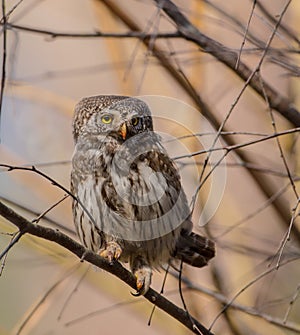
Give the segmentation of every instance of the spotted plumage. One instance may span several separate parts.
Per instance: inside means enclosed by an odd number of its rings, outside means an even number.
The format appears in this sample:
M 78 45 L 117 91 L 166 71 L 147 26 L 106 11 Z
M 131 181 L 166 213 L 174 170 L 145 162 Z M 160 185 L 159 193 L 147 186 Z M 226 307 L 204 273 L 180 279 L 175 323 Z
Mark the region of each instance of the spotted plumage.
M 111 261 L 116 260 L 129 263 L 136 280 L 138 294 L 144 294 L 149 288 L 153 269 L 174 259 L 179 259 L 193 266 L 202 267 L 214 256 L 214 244 L 209 240 L 192 232 L 192 224 L 186 196 L 182 188 L 178 171 L 162 145 L 159 137 L 153 130 L 153 124 L 150 110 L 146 103 L 136 98 L 121 96 L 95 96 L 82 99 L 76 106 L 73 123 L 73 133 L 75 144 L 75 149 L 72 161 L 71 190 L 79 201 L 73 200 L 73 213 L 75 225 L 80 239 L 85 246 Z

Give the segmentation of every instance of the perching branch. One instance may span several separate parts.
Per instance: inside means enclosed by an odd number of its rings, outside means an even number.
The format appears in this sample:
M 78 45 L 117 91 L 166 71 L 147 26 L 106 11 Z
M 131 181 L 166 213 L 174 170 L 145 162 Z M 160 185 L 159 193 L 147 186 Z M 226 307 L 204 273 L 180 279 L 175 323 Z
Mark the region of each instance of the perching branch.
M 124 282 L 132 288 L 135 289 L 135 284 L 136 282 L 132 274 L 127 270 L 118 262 L 116 262 L 112 265 L 106 260 L 95 253 L 84 248 L 83 246 L 60 231 L 34 224 L 30 222 L 21 216 L 1 202 L 0 203 L 0 215 L 19 228 L 19 230 L 22 235 L 27 234 L 33 235 L 55 243 L 63 247 L 68 250 L 79 258 L 84 260 L 114 275 Z M 195 333 L 199 334 L 197 330 L 200 330 L 200 334 L 207 335 L 213 335 L 208 329 L 195 319 L 190 316 L 187 312 L 177 306 L 154 290 L 150 288 L 144 297 L 153 304 L 167 313 Z

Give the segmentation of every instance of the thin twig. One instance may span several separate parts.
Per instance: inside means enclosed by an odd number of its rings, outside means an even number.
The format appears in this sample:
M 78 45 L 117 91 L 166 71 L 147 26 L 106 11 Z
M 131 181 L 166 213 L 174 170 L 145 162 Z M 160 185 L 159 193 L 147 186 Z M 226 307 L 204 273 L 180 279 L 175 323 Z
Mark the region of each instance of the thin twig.
M 136 299 L 134 300 L 128 301 L 128 300 L 115 303 L 113 305 L 99 309 L 83 315 L 69 321 L 64 324 L 64 326 L 68 327 L 73 326 L 73 325 L 93 317 L 95 316 L 99 316 L 101 314 L 107 313 L 121 307 L 130 305 L 131 304 L 135 304 L 143 302 L 143 300 L 140 300 Z
M 4 24 L 4 21 L 6 17 L 6 22 L 7 20 L 11 14 L 15 11 L 24 0 L 19 0 L 6 14 L 4 17 L 4 14 L 0 21 L 0 25 L 3 24 Z
M 149 29 L 155 24 L 153 33 L 150 35 L 152 35 L 147 44 L 147 51 L 144 60 L 143 68 L 142 72 L 140 76 L 139 82 L 137 85 L 137 93 L 139 93 L 143 83 L 149 63 L 150 57 L 153 53 L 154 50 L 156 37 L 158 33 L 158 30 L 160 18 L 160 8 L 157 8 L 155 14 L 154 12 L 153 17 L 148 20 Z
M 275 21 L 276 23 L 276 19 L 274 17 L 267 9 L 260 0 L 256 0 L 257 2 L 257 6 L 267 18 L 269 20 L 274 24 Z M 280 30 L 281 30 L 295 41 L 299 44 L 300 44 L 300 41 L 296 35 L 292 32 L 290 28 L 289 28 L 283 24 L 280 25 Z
M 297 203 L 294 209 L 294 212 L 291 218 L 289 226 L 281 244 L 281 245 L 277 262 L 277 266 L 278 268 L 281 260 L 281 259 L 285 246 L 289 240 L 294 222 L 297 214 L 297 209 L 299 205 L 299 197 L 293 178 L 291 173 L 280 142 L 278 137 L 276 137 L 276 140 L 277 146 L 279 150 L 282 161 L 287 174 L 295 196 L 297 200 Z M 278 132 L 277 128 L 272 108 L 271 108 L 269 100 L 264 88 L 264 84 L 261 80 L 262 89 L 268 108 L 274 133 L 274 134 Z
M 170 265 L 168 263 L 167 269 L 166 267 L 165 274 L 163 280 L 162 286 L 160 292 L 160 294 L 163 294 L 166 281 L 169 270 Z M 152 319 L 156 308 L 156 306 L 154 305 L 150 314 L 150 316 L 148 322 L 148 326 L 152 325 L 151 324 Z
M 41 219 L 45 217 L 46 213 L 47 214 L 53 209 L 61 203 L 70 196 L 68 195 L 70 194 L 67 194 L 65 195 L 60 199 L 48 208 L 36 218 L 33 221 L 32 219 L 32 223 L 38 223 Z
M 83 210 L 87 215 L 88 216 L 90 221 L 96 226 L 95 220 L 92 216 L 90 212 L 88 211 L 79 198 L 78 198 L 73 194 L 65 187 L 49 176 L 41 171 L 35 168 L 35 166 L 28 167 L 20 166 L 14 166 L 7 164 L 0 164 L 0 168 L 5 168 L 8 170 L 6 171 L 20 170 L 32 172 L 37 174 L 41 176 L 47 180 L 50 181 L 53 186 L 57 187 L 62 190 L 66 193 L 72 198 L 79 203 L 79 204 Z
M 239 64 L 241 56 L 246 40 L 249 29 L 250 23 L 252 19 L 256 4 L 256 0 L 253 0 L 252 8 L 250 13 L 246 27 L 244 34 L 242 43 L 239 51 L 237 60 L 236 64 L 235 69 L 238 69 Z
M 194 43 L 199 46 L 205 51 L 209 53 L 232 70 L 245 81 L 247 81 L 251 78 L 249 84 L 259 95 L 263 97 L 260 84 L 256 75 L 255 77 L 256 70 L 251 70 L 247 65 L 240 61 L 238 69 L 235 69 L 237 58 L 237 54 L 225 46 L 203 34 L 184 16 L 173 2 L 169 0 L 154 0 L 157 4 L 161 4 L 163 10 L 166 14 L 175 24 L 182 37 Z M 300 113 L 291 101 L 283 96 L 269 85 L 265 83 L 265 89 L 269 99 L 271 107 L 276 110 L 297 127 L 300 126 Z M 267 44 L 264 50 L 262 60 L 269 47 L 269 44 L 281 22 L 282 18 L 290 4 L 291 0 L 286 3 Z
M 279 192 L 274 193 L 273 196 L 268 199 L 263 203 L 262 203 L 260 207 L 256 208 L 255 211 L 247 215 L 243 218 L 229 227 L 224 230 L 219 236 L 215 236 L 214 239 L 217 240 L 221 238 L 222 236 L 222 238 L 229 233 L 249 220 L 253 218 L 267 208 L 279 197 L 287 190 L 290 184 L 289 183 L 284 186 L 277 191 Z
M 283 320 L 284 325 L 285 324 L 287 324 L 287 320 L 292 308 L 293 307 L 295 302 L 299 296 L 300 292 L 300 284 L 298 284 L 294 294 L 292 298 L 289 303 L 289 305 Z
M 281 136 L 291 134 L 298 132 L 300 132 L 300 126 L 299 128 L 295 128 L 286 130 L 275 134 L 271 134 L 262 138 L 261 138 L 243 143 L 228 146 L 224 147 L 219 147 L 211 148 L 207 150 L 205 149 L 193 152 L 193 153 L 181 155 L 182 156 L 177 156 L 172 158 L 173 160 L 177 160 L 185 158 L 190 158 L 199 155 L 204 154 L 211 151 L 232 151 L 252 145 Z M 1 168 L 1 163 L 0 166 Z
M 18 233 L 6 233 L 6 235 L 12 236 L 11 240 L 8 246 L 4 250 L 1 254 L 0 257 L 1 262 L 0 271 L 0 277 L 2 276 L 5 266 L 9 251 L 13 246 L 17 243 L 21 236 L 20 232 L 16 232 Z M 15 238 L 19 236 L 19 238 Z M 5 233 L 0 233 L 3 234 Z
M 0 278 L 2 275 L 6 264 L 7 256 L 8 258 L 8 253 L 7 251 L 1 262 L 0 267 Z
M 5 0 L 2 0 L 2 8 L 3 36 L 2 49 L 3 47 L 2 54 L 2 72 L 1 77 L 0 98 L 0 127 L 1 125 L 1 117 L 3 110 L 3 105 L 4 93 L 6 78 L 6 69 L 7 49 L 7 19 L 5 5 Z M 1 140 L 1 133 L 0 135 L 0 142 Z
M 6 256 L 10 250 L 20 239 L 24 234 L 25 232 L 21 230 L 19 232 L 15 234 L 6 248 L 1 252 L 0 256 L 0 260 L 5 257 L 6 257 Z
M 298 212 L 298 208 L 300 204 L 300 198 L 298 198 L 297 201 L 295 208 L 293 208 L 293 214 L 290 221 L 287 232 L 285 233 L 283 238 L 280 244 L 279 252 L 278 254 L 277 267 L 278 269 L 281 263 L 281 259 L 283 254 L 284 249 L 286 245 L 290 239 L 291 232 L 294 225 L 294 223 L 299 214 Z
M 151 39 L 153 36 L 153 34 L 145 34 L 144 32 L 130 31 L 123 33 L 106 33 L 99 31 L 88 33 L 69 33 L 56 31 L 52 31 L 43 29 L 39 29 L 31 27 L 9 23 L 6 24 L 7 29 L 15 29 L 21 31 L 39 34 L 49 36 L 54 39 L 55 38 L 118 38 L 116 39 L 123 38 L 138 38 L 142 40 L 147 39 Z M 180 34 L 177 32 L 168 32 L 164 33 L 160 33 L 157 35 L 155 35 L 155 38 L 180 38 Z M 0 25 L 4 25 L 4 22 L 0 24 Z
M 56 281 L 42 296 L 33 307 L 32 309 L 27 315 L 21 323 L 18 328 L 16 332 L 16 335 L 20 335 L 22 331 L 41 306 L 45 301 L 55 290 L 59 285 L 76 271 L 79 265 L 80 264 L 75 264 L 75 266 L 73 265 L 68 271 L 64 271 L 63 276 Z
M 263 272 L 259 275 L 249 282 L 231 298 L 217 315 L 212 322 L 209 329 L 211 329 L 219 318 L 224 312 L 224 311 L 228 309 L 239 296 L 247 289 L 269 274 L 277 270 L 278 270 L 277 265 L 275 266 L 270 268 Z M 283 266 L 289 263 L 299 259 L 298 255 L 294 258 L 288 259 L 282 262 L 280 265 Z M 276 325 L 280 325 L 284 328 L 285 326 L 281 321 L 281 324 L 276 323 L 278 324 Z M 298 331 L 299 333 L 299 328 Z
M 60 321 L 65 310 L 74 293 L 78 290 L 78 288 L 82 282 L 85 278 L 87 274 L 90 269 L 90 267 L 87 267 L 85 271 L 83 273 L 80 278 L 77 282 L 75 286 L 72 290 L 67 298 L 64 303 L 58 315 L 57 320 Z
M 298 192 L 297 192 L 295 184 L 293 180 L 292 175 L 289 168 L 287 161 L 280 142 L 278 137 L 276 137 L 276 141 L 284 167 L 287 173 L 291 185 L 296 198 L 297 200 L 299 197 Z M 261 81 L 261 82 L 263 94 L 264 94 L 265 98 L 268 108 L 270 114 L 271 122 L 273 128 L 273 132 L 275 135 L 278 131 L 276 124 L 274 115 L 267 95 L 266 94 L 263 81 Z M 260 80 L 261 80 L 261 76 L 260 75 Z
M 242 167 L 251 170 L 259 172 L 265 174 L 277 176 L 277 177 L 288 178 L 287 174 L 281 171 L 273 169 L 260 166 L 259 165 L 245 162 L 241 161 L 243 162 L 232 162 L 220 163 L 219 166 L 226 166 L 226 168 L 238 168 Z M 181 167 L 198 165 L 203 167 L 204 163 L 200 161 L 196 161 L 190 162 L 177 162 L 177 165 Z M 300 180 L 300 176 L 296 175 L 291 176 L 293 177 L 294 182 L 299 182 Z M 213 163 L 208 163 L 208 166 L 212 166 L 215 164 Z
M 71 236 L 76 236 L 76 233 L 74 229 L 56 221 L 46 216 L 45 216 L 42 218 L 48 222 L 51 226 L 61 230 Z M 40 214 L 36 211 L 25 206 L 17 202 L 10 199 L 4 198 L 5 197 L 0 197 L 0 201 L 4 201 L 6 204 L 15 208 L 16 206 L 18 209 L 22 209 L 20 210 L 25 211 L 33 216 L 39 216 Z
M 273 39 L 283 17 L 288 7 L 291 0 L 286 4 L 286 5 L 281 13 L 276 25 L 269 38 L 267 42 L 264 50 L 260 58 L 258 63 L 245 82 L 242 88 L 232 104 L 229 110 L 222 121 L 217 132 L 212 144 L 211 145 L 211 149 L 213 150 L 216 144 L 225 125 L 229 119 L 233 111 L 237 104 L 240 100 L 246 89 L 256 75 L 260 73 L 260 69 L 270 46 Z M 197 197 L 197 195 L 202 187 L 204 183 L 208 178 L 207 177 L 212 173 L 212 169 L 209 174 L 202 180 L 204 176 L 204 172 L 211 156 L 212 152 L 213 151 L 209 151 L 204 163 L 203 168 L 201 172 L 199 180 L 199 184 L 194 194 L 191 203 L 192 212 L 194 210 Z M 219 162 L 222 162 L 223 158 L 225 158 L 226 154 L 216 164 L 213 169 L 213 170 L 217 167 Z M 264 97 L 266 96 L 269 102 L 269 98 L 266 94 L 265 88 L 262 92 Z M 259 77 L 259 81 L 260 85 L 263 82 L 260 75 Z
M 214 298 L 221 303 L 225 305 L 229 305 L 231 309 L 237 310 L 245 313 L 252 316 L 257 317 L 277 326 L 283 329 L 291 330 L 300 333 L 300 325 L 291 322 L 287 322 L 287 321 L 262 312 L 261 310 L 248 306 L 242 304 L 234 301 L 229 303 L 229 299 L 224 295 L 211 289 L 202 286 L 192 281 L 188 278 L 183 275 L 181 279 L 183 283 L 185 283 L 186 287 L 190 289 L 204 294 Z M 170 274 L 176 278 L 178 278 L 178 274 L 174 271 L 170 271 Z M 295 292 L 294 298 L 297 292 Z M 298 288 L 300 289 L 300 284 Z
M 178 279 L 179 291 L 180 298 L 183 305 L 185 311 L 191 322 L 193 326 L 193 329 L 197 331 L 198 334 L 203 335 L 203 334 L 199 328 L 193 323 L 193 320 L 188 310 L 184 297 L 182 287 L 182 279 L 181 281 L 183 270 L 183 261 L 181 261 L 180 264 L 179 275 Z
M 164 50 L 156 45 L 154 51 L 153 55 L 157 58 L 160 63 L 172 77 L 188 95 L 194 102 L 198 109 L 211 123 L 215 129 L 219 129 L 220 123 L 210 108 L 189 80 L 182 75 L 174 65 L 171 58 L 166 56 L 166 54 Z M 118 17 L 130 30 L 137 31 L 141 31 L 143 30 L 137 23 L 135 19 L 130 17 L 125 9 L 123 9 L 121 5 L 107 0 L 101 0 L 101 4 L 105 4 L 112 14 Z M 264 195 L 268 198 L 273 195 L 276 191 L 274 184 L 269 182 L 267 178 L 262 177 L 254 170 L 248 169 L 249 174 L 253 177 L 253 179 Z M 288 222 L 290 219 L 290 209 L 285 202 L 278 200 L 273 203 L 274 208 L 283 222 Z M 274 90 L 269 92 L 273 97 L 273 102 L 281 106 L 282 110 L 293 113 L 295 107 L 286 99 L 282 101 L 280 94 Z M 219 44 L 212 40 L 212 46 L 214 52 L 218 54 L 217 58 L 224 59 L 232 65 L 231 68 L 234 69 L 235 62 L 231 62 L 231 54 L 226 51 L 231 51 L 225 48 L 225 52 L 223 54 L 223 45 L 219 49 Z M 253 164 L 252 160 L 247 152 L 238 149 L 235 153 L 243 162 Z M 199 41 L 198 45 L 204 45 L 206 49 L 205 51 L 209 53 L 211 52 L 210 43 L 211 39 L 210 39 L 203 35 L 203 40 Z M 298 243 L 300 243 L 300 235 L 295 227 L 293 230 L 294 235 L 297 239 Z M 242 63 L 243 68 L 239 67 L 239 71 L 245 74 L 250 73 L 250 69 L 244 71 L 246 65 Z M 232 145 L 236 143 L 229 137 L 225 142 L 227 142 Z M 147 40 L 142 40 L 146 46 L 149 41 Z M 300 114 L 299 116 L 299 126 L 300 124 Z M 186 24 L 189 26 L 190 22 Z M 176 20 L 173 21 L 177 24 Z M 197 41 L 193 42 L 197 44 Z M 299 112 L 295 110 L 297 114 Z

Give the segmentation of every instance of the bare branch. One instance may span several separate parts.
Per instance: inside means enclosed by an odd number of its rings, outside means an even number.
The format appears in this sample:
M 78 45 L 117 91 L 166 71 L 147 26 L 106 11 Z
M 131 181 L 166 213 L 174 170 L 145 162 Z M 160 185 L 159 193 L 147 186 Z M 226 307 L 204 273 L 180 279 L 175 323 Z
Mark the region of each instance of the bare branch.
M 269 20 L 274 24 L 276 23 L 276 21 L 273 16 L 262 3 L 260 0 L 256 0 L 257 4 L 257 6 L 268 19 Z M 300 45 L 300 41 L 294 33 L 287 27 L 283 24 L 280 25 L 280 30 L 287 34 L 289 36 L 296 42 Z
M 9 244 L 1 253 L 0 256 L 0 261 L 2 258 L 5 259 L 10 249 L 19 241 L 22 236 L 23 236 L 24 232 L 20 231 L 18 233 L 14 234 L 14 235 Z M 5 261 L 4 262 L 5 264 Z
M 277 265 L 274 266 L 269 268 L 256 277 L 252 280 L 250 281 L 240 290 L 229 300 L 218 314 L 214 319 L 210 327 L 211 329 L 221 315 L 230 307 L 231 307 L 234 302 L 246 289 L 250 287 L 269 274 L 277 270 L 279 270 L 278 269 Z M 270 317 L 266 317 L 268 316 L 264 315 L 264 318 L 269 321 L 278 325 L 282 327 L 286 327 L 287 326 L 283 324 L 285 323 L 277 319 L 275 323 L 276 318 Z M 286 260 L 279 265 L 282 266 L 299 259 L 297 255 L 296 257 L 289 259 Z M 300 331 L 299 330 L 299 328 L 294 325 L 289 329 Z M 254 312 L 253 315 L 255 315 Z
M 298 128 L 291 129 L 284 131 L 280 132 L 271 134 L 266 136 L 265 137 L 253 140 L 243 143 L 228 146 L 222 147 L 217 147 L 211 148 L 207 150 L 203 149 L 203 150 L 196 151 L 190 154 L 187 154 L 179 156 L 173 157 L 174 160 L 178 160 L 184 158 L 188 158 L 202 154 L 213 151 L 220 151 L 225 150 L 223 151 L 229 152 L 235 150 L 255 144 L 268 140 L 279 137 L 283 135 L 285 135 L 295 133 L 300 131 L 300 127 Z
M 253 3 L 251 11 L 247 24 L 244 34 L 243 40 L 238 54 L 238 57 L 235 69 L 237 70 L 238 69 L 241 56 L 247 37 L 247 33 L 248 35 L 250 23 L 252 19 L 256 4 L 256 0 L 253 0 Z
M 8 170 L 6 171 L 20 170 L 32 172 L 37 174 L 49 181 L 51 182 L 51 184 L 61 189 L 62 190 L 72 198 L 77 201 L 87 215 L 91 221 L 95 224 L 95 221 L 91 214 L 85 207 L 82 202 L 65 187 L 49 176 L 41 171 L 37 169 L 33 166 L 30 167 L 14 166 L 6 164 L 0 164 L 0 168 L 5 168 Z
M 1 117 L 3 105 L 3 101 L 4 93 L 6 78 L 6 68 L 7 48 L 7 21 L 5 5 L 5 0 L 2 0 L 2 12 L 3 32 L 3 40 L 2 45 L 3 49 L 2 56 L 2 72 L 1 77 L 0 96 L 0 126 L 1 124 Z M 1 139 L 1 135 L 0 133 L 0 137 Z
M 48 36 L 54 39 L 55 38 L 138 38 L 143 40 L 145 39 L 149 39 L 153 38 L 153 34 L 146 34 L 142 32 L 133 31 L 129 31 L 124 33 L 106 33 L 99 31 L 88 33 L 76 33 L 58 32 L 30 27 L 10 23 L 6 23 L 6 29 L 13 29 L 21 31 L 44 35 Z M 177 32 L 167 32 L 163 33 L 155 34 L 155 38 L 178 38 L 182 36 Z M 1 22 L 0 25 L 4 25 L 5 24 Z
M 38 223 L 41 219 L 45 217 L 47 213 L 48 213 L 54 208 L 64 201 L 64 200 L 68 198 L 70 196 L 67 194 L 63 196 L 64 197 L 60 199 L 48 208 L 35 219 L 31 222 L 36 223 Z
M 285 325 L 287 322 L 287 320 L 292 308 L 300 293 L 300 285 L 299 283 L 292 298 L 290 301 L 289 306 L 287 310 L 283 321 Z
M 173 2 L 169 0 L 154 0 L 160 6 L 161 6 L 166 15 L 174 22 L 178 30 L 185 39 L 193 42 L 199 46 L 205 51 L 209 53 L 221 62 L 231 69 L 245 81 L 246 81 L 250 78 L 253 71 L 245 64 L 240 61 L 238 69 L 235 69 L 236 64 L 238 59 L 238 55 L 227 47 L 203 34 L 184 16 Z M 276 90 L 266 83 L 264 83 L 265 92 L 268 97 L 271 107 L 276 110 L 288 120 L 296 127 L 300 126 L 300 113 L 290 100 L 284 97 Z M 249 85 L 262 97 L 264 97 L 259 77 L 256 75 L 251 78 Z M 282 17 L 289 5 L 292 0 L 289 0 L 283 10 L 282 14 L 276 24 L 279 26 Z
M 38 310 L 40 307 L 45 301 L 50 294 L 68 277 L 74 273 L 78 266 L 78 264 L 75 264 L 77 265 L 71 267 L 67 272 L 64 272 L 63 276 L 58 280 L 43 294 L 41 298 L 32 309 L 21 323 L 16 332 L 16 335 L 20 335 L 22 331 L 26 325 Z
M 181 280 L 189 289 L 203 293 L 213 297 L 218 301 L 225 305 L 229 305 L 233 309 L 241 311 L 245 313 L 262 319 L 281 328 L 291 330 L 300 333 L 300 325 L 293 323 L 288 323 L 285 317 L 284 320 L 265 313 L 255 308 L 244 305 L 234 301 L 229 302 L 229 299 L 224 295 L 218 292 L 214 291 L 210 289 L 197 284 L 191 281 L 187 277 L 182 277 Z M 291 301 L 291 305 L 293 304 L 300 292 L 300 285 L 299 285 Z M 178 277 L 177 273 L 173 271 L 169 273 L 176 277 Z
M 63 225 L 63 224 L 48 217 L 46 213 L 44 211 L 43 216 L 43 220 L 46 220 L 47 223 L 51 225 L 51 226 L 63 231 L 69 235 L 75 237 L 76 235 L 75 229 L 73 229 L 70 227 Z M 39 217 L 41 215 L 40 212 L 38 212 L 32 209 L 20 204 L 19 202 L 9 199 L 2 197 L 0 197 L 0 201 L 2 201 L 9 205 L 12 205 L 15 209 L 16 207 L 19 209 L 23 211 L 25 211 L 33 216 Z
M 165 53 L 157 46 L 154 46 L 153 51 L 154 56 L 159 60 L 161 64 L 188 94 L 193 100 L 201 113 L 208 118 L 215 128 L 219 130 L 220 124 L 216 117 L 207 104 L 200 95 L 186 76 L 174 66 L 169 57 L 166 57 Z M 101 3 L 104 3 L 111 11 L 115 15 L 132 30 L 137 31 L 143 31 L 134 20 L 117 4 L 106 0 L 102 0 Z M 261 177 L 261 175 L 254 170 L 248 169 L 248 171 L 262 192 L 267 198 L 272 197 L 273 194 L 277 192 L 272 182 L 270 182 L 267 178 Z M 272 204 L 282 220 L 282 221 L 286 223 L 290 221 L 290 209 L 282 199 L 278 199 Z M 238 149 L 234 152 L 238 157 L 240 161 L 245 162 L 245 164 L 253 164 L 254 162 L 251 156 L 248 155 L 247 152 Z M 292 230 L 300 244 L 300 235 L 297 231 L 297 228 Z M 235 142 L 229 137 L 225 139 L 228 144 L 235 145 Z M 143 40 L 143 43 L 148 47 L 149 41 L 148 40 Z M 275 97 L 281 96 L 276 93 Z M 239 71 L 242 70 L 240 66 Z M 225 125 L 223 129 L 225 130 Z
M 22 233 L 23 234 L 27 233 L 53 242 L 60 245 L 75 255 L 80 259 L 84 258 L 84 260 L 114 275 L 124 282 L 132 288 L 135 289 L 136 281 L 132 274 L 127 270 L 118 262 L 116 262 L 112 265 L 103 258 L 91 251 L 85 248 L 80 244 L 63 233 L 53 229 L 33 224 L 2 203 L 0 201 L 0 215 L 2 216 L 19 228 Z M 176 319 L 190 330 L 199 335 L 199 332 L 195 329 L 195 325 L 200 331 L 202 335 L 212 335 L 212 333 L 198 321 L 187 314 L 187 312 L 177 306 L 154 290 L 150 288 L 144 297 L 149 301 Z

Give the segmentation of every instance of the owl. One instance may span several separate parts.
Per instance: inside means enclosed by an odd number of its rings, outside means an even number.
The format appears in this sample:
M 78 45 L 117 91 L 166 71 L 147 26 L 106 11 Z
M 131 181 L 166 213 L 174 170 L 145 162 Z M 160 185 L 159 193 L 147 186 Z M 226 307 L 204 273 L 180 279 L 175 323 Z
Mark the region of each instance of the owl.
M 73 123 L 73 132 L 75 148 L 72 160 L 71 183 L 71 191 L 75 198 L 72 207 L 75 226 L 79 237 L 85 247 L 97 253 L 111 262 L 118 260 L 128 264 L 136 280 L 136 295 L 144 295 L 151 285 L 152 270 L 177 259 L 195 267 L 203 267 L 215 254 L 214 243 L 208 239 L 192 232 L 191 215 L 186 196 L 182 187 L 178 170 L 161 143 L 161 137 L 154 132 L 151 112 L 147 104 L 138 98 L 112 95 L 100 95 L 82 99 L 75 107 Z

